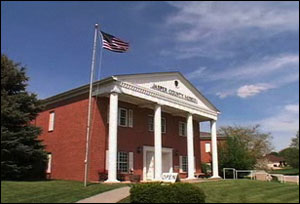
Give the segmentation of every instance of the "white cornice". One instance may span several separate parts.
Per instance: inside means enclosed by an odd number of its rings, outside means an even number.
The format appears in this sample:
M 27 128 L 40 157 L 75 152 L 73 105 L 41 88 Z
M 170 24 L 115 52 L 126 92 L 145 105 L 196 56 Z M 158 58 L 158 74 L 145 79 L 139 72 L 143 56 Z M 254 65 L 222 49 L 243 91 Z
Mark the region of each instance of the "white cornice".
M 201 107 L 188 103 L 184 100 L 162 93 L 158 92 L 136 85 L 127 82 L 117 81 L 118 85 L 124 89 L 125 89 L 135 92 L 131 94 L 131 95 L 136 96 L 134 93 L 138 93 L 146 96 L 149 97 L 149 96 L 159 100 L 164 101 L 169 103 L 174 104 L 191 109 L 197 112 L 198 113 L 203 113 L 206 115 L 210 116 L 214 119 L 218 116 L 218 112 L 213 111 L 201 108 Z

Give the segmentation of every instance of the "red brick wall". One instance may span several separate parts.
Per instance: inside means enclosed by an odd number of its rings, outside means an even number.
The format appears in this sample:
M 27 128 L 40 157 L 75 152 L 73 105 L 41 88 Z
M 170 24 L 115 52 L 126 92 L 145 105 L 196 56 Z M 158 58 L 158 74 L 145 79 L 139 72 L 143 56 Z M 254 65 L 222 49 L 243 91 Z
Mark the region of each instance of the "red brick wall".
M 200 157 L 202 162 L 205 163 L 211 163 L 212 161 L 212 154 L 211 156 L 212 150 L 212 145 L 211 148 L 211 152 L 206 152 L 205 148 L 205 144 L 208 143 L 210 143 L 211 146 L 211 139 L 201 138 L 200 141 L 200 147 L 201 153 L 201 157 Z M 226 141 L 225 140 L 224 138 L 223 138 L 217 138 L 217 140 L 218 144 Z
M 75 180 L 83 181 L 84 175 L 84 164 L 86 144 L 86 134 L 87 112 L 88 102 L 87 95 L 82 95 L 70 100 L 51 105 L 45 111 L 41 112 L 35 121 L 36 125 L 43 128 L 43 132 L 39 138 L 43 140 L 47 150 L 52 153 L 52 172 L 51 177 L 56 179 Z M 119 102 L 119 106 L 133 110 L 133 128 L 125 127 L 118 127 L 118 151 L 134 152 L 134 164 L 135 174 L 142 175 L 143 163 L 143 153 L 137 153 L 137 148 L 145 146 L 154 146 L 154 133 L 148 131 L 148 115 L 153 115 L 153 110 L 140 108 L 132 104 Z M 108 133 L 107 112 L 108 98 L 99 98 L 93 101 L 92 120 L 90 150 L 90 156 L 89 179 L 93 181 L 98 181 L 98 172 L 105 172 L 105 164 L 106 150 L 108 146 Z M 179 155 L 187 156 L 187 142 L 185 137 L 180 137 L 178 127 L 179 121 L 187 122 L 185 118 L 171 116 L 170 114 L 162 113 L 162 116 L 166 118 L 167 122 L 167 133 L 162 135 L 163 141 L 162 140 L 163 147 L 168 147 L 179 153 L 177 156 L 173 153 L 173 166 L 179 166 Z M 200 171 L 200 154 L 199 123 L 194 121 L 195 149 L 196 163 L 197 171 Z M 48 132 L 49 112 L 55 111 L 55 127 L 53 132 Z
M 46 146 L 46 150 L 52 154 L 52 172 L 51 177 L 56 179 L 77 180 L 83 180 L 83 175 L 84 165 L 83 163 L 85 155 L 85 141 L 86 127 L 87 109 L 88 101 L 85 96 L 80 96 L 74 99 L 51 105 L 36 118 L 36 125 L 42 127 L 43 132 L 40 136 Z M 48 133 L 49 112 L 55 111 L 55 120 L 54 131 Z
M 212 159 L 211 152 L 206 152 L 205 148 L 205 144 L 208 143 L 212 144 L 211 143 L 211 140 L 209 139 L 201 139 L 200 141 L 201 157 L 201 161 L 204 163 L 211 163 Z M 212 146 L 211 149 L 212 151 Z

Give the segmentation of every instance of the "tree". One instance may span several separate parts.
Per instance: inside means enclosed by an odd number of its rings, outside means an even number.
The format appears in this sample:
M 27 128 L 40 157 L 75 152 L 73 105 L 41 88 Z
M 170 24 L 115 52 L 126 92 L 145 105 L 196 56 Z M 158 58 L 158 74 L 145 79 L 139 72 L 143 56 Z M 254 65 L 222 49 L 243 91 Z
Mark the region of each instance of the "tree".
M 283 150 L 279 153 L 286 161 L 288 165 L 293 166 L 291 167 L 299 169 L 299 131 L 298 131 L 295 138 L 292 138 L 291 144 L 290 147 L 287 148 Z
M 26 75 L 25 68 L 14 62 L 4 55 L 1 55 L 1 180 L 27 180 L 43 178 L 45 174 L 45 170 L 47 161 L 47 155 L 41 142 L 37 138 L 41 132 L 40 128 L 34 126 L 31 121 L 35 119 L 37 115 L 42 109 L 41 102 L 37 99 L 36 95 L 25 91 L 28 85 L 27 83 L 29 79 Z
M 246 145 L 241 139 L 241 138 L 234 136 L 228 136 L 225 143 L 219 145 L 219 163 L 220 169 L 227 168 L 234 168 L 240 170 L 254 169 L 253 168 L 256 162 L 254 157 L 252 157 Z
M 279 155 L 279 153 L 277 152 L 272 152 L 268 155 L 273 155 L 278 157 Z
M 252 127 L 231 126 L 221 127 L 217 133 L 223 135 L 227 138 L 224 144 L 219 143 L 219 163 L 220 169 L 226 168 L 245 169 L 253 169 L 258 161 L 263 158 L 265 154 L 269 153 L 272 147 L 270 142 L 271 136 L 270 134 L 262 133 L 259 129 L 259 125 Z
M 298 131 L 295 138 L 292 138 L 292 141 L 290 146 L 293 148 L 299 149 L 299 131 Z

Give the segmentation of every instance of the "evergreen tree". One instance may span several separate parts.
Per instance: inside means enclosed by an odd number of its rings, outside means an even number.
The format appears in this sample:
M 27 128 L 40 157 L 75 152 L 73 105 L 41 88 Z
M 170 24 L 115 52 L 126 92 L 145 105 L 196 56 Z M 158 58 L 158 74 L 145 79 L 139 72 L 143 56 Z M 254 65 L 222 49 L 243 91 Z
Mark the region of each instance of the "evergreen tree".
M 41 132 L 40 128 L 35 126 L 32 122 L 36 117 L 38 113 L 42 110 L 41 101 L 37 99 L 36 95 L 26 91 L 27 83 L 29 79 L 26 75 L 25 68 L 9 59 L 6 55 L 1 55 L 1 180 L 25 180 L 40 179 L 45 177 L 45 170 L 47 162 L 47 155 L 41 142 L 37 138 Z

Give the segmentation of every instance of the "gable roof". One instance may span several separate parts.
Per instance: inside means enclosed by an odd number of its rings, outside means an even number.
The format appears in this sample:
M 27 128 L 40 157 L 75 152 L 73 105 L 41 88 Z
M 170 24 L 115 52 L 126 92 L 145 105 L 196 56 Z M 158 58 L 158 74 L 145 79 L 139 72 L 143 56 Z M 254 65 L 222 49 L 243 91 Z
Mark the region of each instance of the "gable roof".
M 215 111 L 219 113 L 220 113 L 220 110 L 217 109 L 202 93 L 188 80 L 183 76 L 183 74 L 177 71 L 173 71 L 175 72 L 161 72 L 147 73 L 143 73 L 131 74 L 115 75 L 111 77 L 113 77 L 121 79 L 125 79 L 129 77 L 129 78 L 134 77 L 153 76 L 176 76 L 180 79 L 187 85 L 189 89 L 197 94 L 198 94 L 199 97 Z
M 286 160 L 282 157 L 276 156 L 272 154 L 268 154 L 267 156 L 266 154 L 266 159 L 271 162 L 279 162 L 284 161 Z
M 221 112 L 202 94 L 189 80 L 188 80 L 179 72 L 156 72 L 152 73 L 144 73 L 130 74 L 114 75 L 97 81 L 93 82 L 93 86 L 106 84 L 111 82 L 116 81 L 119 79 L 124 79 L 133 77 L 154 76 L 168 76 L 166 75 L 173 76 L 178 76 L 188 87 L 190 89 L 196 93 L 197 93 L 199 97 L 215 111 L 219 113 Z M 42 101 L 46 104 L 51 104 L 51 103 L 66 99 L 67 98 L 76 96 L 82 94 L 88 93 L 89 89 L 89 84 L 87 84 L 77 88 L 49 97 Z

